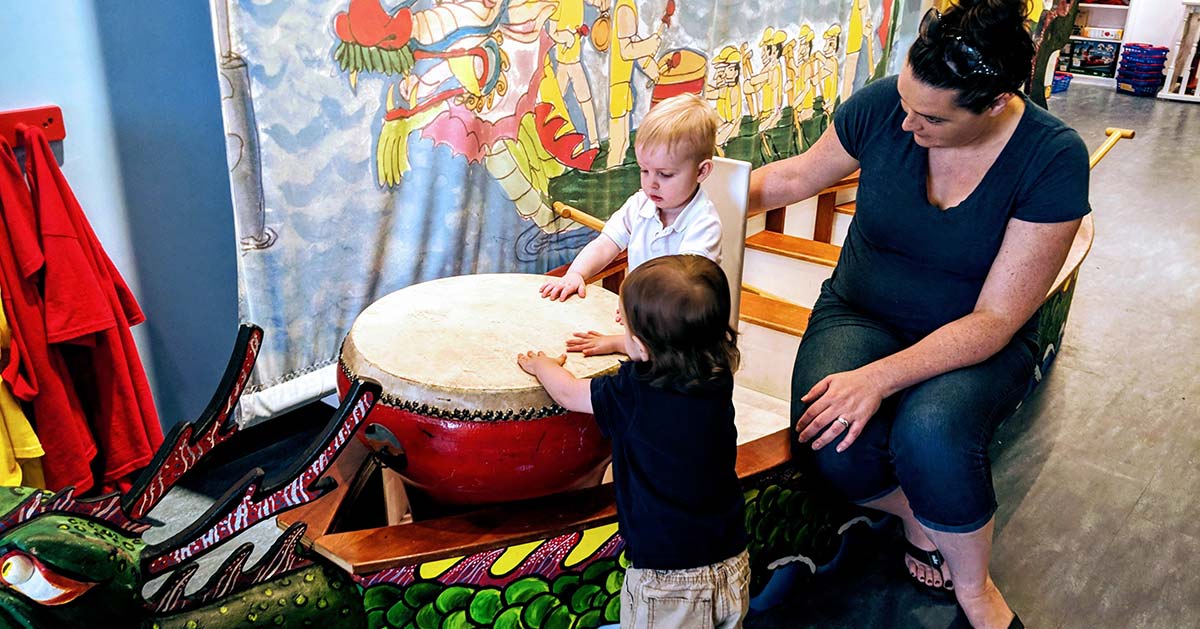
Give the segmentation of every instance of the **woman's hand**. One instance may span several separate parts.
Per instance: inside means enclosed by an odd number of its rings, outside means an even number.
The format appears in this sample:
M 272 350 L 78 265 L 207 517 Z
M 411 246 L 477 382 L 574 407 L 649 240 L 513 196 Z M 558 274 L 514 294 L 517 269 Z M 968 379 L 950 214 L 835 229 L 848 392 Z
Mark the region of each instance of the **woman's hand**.
M 873 378 L 862 369 L 837 373 L 825 377 L 810 389 L 800 400 L 810 406 L 798 420 L 796 429 L 799 433 L 799 441 L 803 443 L 820 435 L 811 445 L 815 451 L 827 445 L 843 433 L 847 433 L 836 448 L 839 453 L 851 446 L 881 405 L 885 393 L 879 386 L 877 378 Z

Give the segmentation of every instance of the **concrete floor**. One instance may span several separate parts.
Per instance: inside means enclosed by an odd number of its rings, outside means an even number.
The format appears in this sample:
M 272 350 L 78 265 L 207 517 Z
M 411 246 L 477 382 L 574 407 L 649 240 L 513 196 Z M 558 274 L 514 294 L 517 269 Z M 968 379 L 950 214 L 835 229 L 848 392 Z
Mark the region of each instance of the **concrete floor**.
M 1102 142 L 1106 125 L 1136 129 L 1137 139 L 1121 142 L 1092 173 L 1091 196 L 1096 228 L 1095 244 L 1081 271 L 1061 353 L 1046 382 L 997 433 L 993 469 L 999 504 L 992 576 L 1027 626 L 1039 628 L 1200 627 L 1200 576 L 1196 569 L 1200 548 L 1200 376 L 1196 354 L 1200 335 L 1200 105 L 1118 95 L 1114 90 L 1077 84 L 1051 100 L 1051 111 L 1075 127 L 1092 150 Z M 746 623 L 749 629 L 808 627 L 967 627 L 954 602 L 943 602 L 903 582 L 896 531 L 890 530 L 868 535 L 839 570 L 797 591 L 789 602 Z

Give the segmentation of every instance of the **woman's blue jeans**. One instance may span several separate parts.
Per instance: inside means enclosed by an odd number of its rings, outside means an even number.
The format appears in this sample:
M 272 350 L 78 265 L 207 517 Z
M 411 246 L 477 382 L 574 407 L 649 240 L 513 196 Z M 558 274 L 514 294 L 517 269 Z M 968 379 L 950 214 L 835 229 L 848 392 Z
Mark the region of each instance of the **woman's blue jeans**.
M 962 533 L 978 530 L 990 520 L 996 508 L 988 450 L 996 426 L 1017 407 L 1031 384 L 1037 343 L 1032 333 L 1021 332 L 998 354 L 981 363 L 939 375 L 887 398 L 851 447 L 839 454 L 835 448 L 840 438 L 816 451 L 801 443 L 797 450 L 812 452 L 819 472 L 849 500 L 860 505 L 884 497 L 899 487 L 903 490 L 918 521 L 936 531 Z M 850 371 L 911 346 L 903 334 L 852 309 L 824 287 L 797 353 L 793 374 L 791 413 L 794 423 L 808 407 L 799 399 L 828 374 Z

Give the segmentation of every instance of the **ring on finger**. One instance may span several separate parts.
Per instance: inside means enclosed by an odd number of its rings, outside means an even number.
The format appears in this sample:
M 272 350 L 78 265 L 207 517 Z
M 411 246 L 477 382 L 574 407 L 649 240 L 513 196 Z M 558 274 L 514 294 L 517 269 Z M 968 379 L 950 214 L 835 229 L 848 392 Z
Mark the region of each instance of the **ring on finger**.
M 850 422 L 845 418 L 839 415 L 835 421 L 840 424 L 847 429 L 850 427 Z

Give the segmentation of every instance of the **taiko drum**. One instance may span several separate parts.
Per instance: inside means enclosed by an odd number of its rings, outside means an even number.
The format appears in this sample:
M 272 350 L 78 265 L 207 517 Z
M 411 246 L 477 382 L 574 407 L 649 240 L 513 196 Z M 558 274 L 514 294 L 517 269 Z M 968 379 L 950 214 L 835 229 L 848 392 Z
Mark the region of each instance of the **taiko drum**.
M 446 278 L 413 285 L 383 297 L 359 314 L 343 344 L 338 375 L 339 394 L 344 395 L 352 378 L 367 378 L 381 383 L 383 395 L 364 424 L 364 440 L 376 450 L 385 450 L 407 485 L 444 504 L 482 504 L 526 499 L 598 484 L 610 458 L 610 447 L 591 415 L 566 411 L 552 400 L 535 378 L 523 372 L 516 363 L 516 353 L 538 349 L 558 356 L 572 332 L 592 330 L 607 334 L 622 333 L 615 319 L 617 296 L 595 285 L 588 288 L 586 298 L 575 296 L 564 302 L 542 299 L 538 290 L 547 276 L 516 274 L 482 274 Z M 619 365 L 617 356 L 586 357 L 570 353 L 565 367 L 578 377 L 587 378 L 614 372 Z

